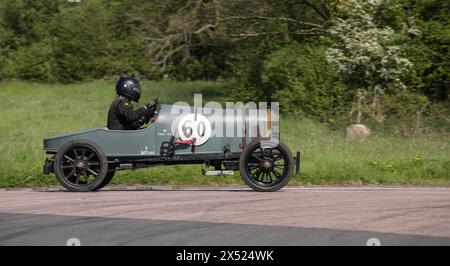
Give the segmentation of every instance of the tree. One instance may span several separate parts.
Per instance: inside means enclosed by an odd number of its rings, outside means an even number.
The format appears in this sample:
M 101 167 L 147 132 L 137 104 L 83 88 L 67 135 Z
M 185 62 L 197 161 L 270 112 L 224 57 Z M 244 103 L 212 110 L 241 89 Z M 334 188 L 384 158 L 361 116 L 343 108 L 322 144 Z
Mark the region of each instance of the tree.
M 59 1 L 45 0 L 39 1 L 15 0 L 17 1 L 7 0 L 0 4 L 0 79 L 7 78 L 17 78 L 44 81 L 53 80 L 53 57 L 51 44 L 52 40 L 52 36 L 48 26 L 52 19 L 58 12 Z
M 249 42 L 255 44 L 267 38 L 273 38 L 287 41 L 322 34 L 325 30 L 325 24 L 331 17 L 331 12 L 335 7 L 336 1 L 323 0 L 319 1 L 302 0 L 298 1 L 289 0 L 275 1 L 264 0 L 226 1 L 187 0 L 183 1 L 178 0 L 158 1 L 154 0 L 136 6 L 130 10 L 128 22 L 135 24 L 134 36 L 147 44 L 147 54 L 150 62 L 163 71 L 179 70 L 191 67 L 207 73 L 214 65 L 222 70 L 226 67 L 224 63 L 234 48 Z M 201 69 L 204 64 L 206 69 Z
M 444 101 L 448 99 L 450 92 L 450 53 L 449 49 L 450 45 L 450 2 L 445 0 L 426 0 L 424 1 L 402 0 L 402 8 L 407 15 L 414 18 L 421 34 L 412 38 L 407 41 L 407 47 L 408 57 L 414 64 L 414 69 L 418 79 L 416 85 L 420 91 L 429 97 L 432 101 Z
M 343 6 L 344 18 L 337 18 L 333 26 L 329 29 L 329 33 L 334 37 L 336 44 L 327 50 L 327 61 L 334 66 L 337 72 L 351 89 L 356 91 L 357 104 L 356 108 L 357 113 L 356 120 L 359 124 L 362 118 L 362 107 L 369 98 L 371 102 L 370 109 L 373 118 L 382 120 L 383 116 L 378 107 L 379 95 L 386 92 L 391 93 L 400 90 L 405 90 L 406 88 L 402 79 L 412 66 L 411 62 L 401 55 L 401 51 L 402 45 L 396 43 L 397 34 L 391 27 L 377 25 L 375 18 L 376 11 L 384 1 L 382 0 L 374 0 L 366 2 L 355 0 L 350 0 Z
M 271 54 L 268 59 L 264 61 L 261 77 L 263 86 L 272 91 L 272 99 L 280 103 L 281 111 L 288 113 L 297 114 L 317 119 L 323 121 L 328 121 L 341 114 L 348 102 L 346 98 L 348 94 L 347 89 L 337 78 L 331 66 L 326 62 L 325 55 L 325 47 L 318 41 L 300 43 L 293 43 Z

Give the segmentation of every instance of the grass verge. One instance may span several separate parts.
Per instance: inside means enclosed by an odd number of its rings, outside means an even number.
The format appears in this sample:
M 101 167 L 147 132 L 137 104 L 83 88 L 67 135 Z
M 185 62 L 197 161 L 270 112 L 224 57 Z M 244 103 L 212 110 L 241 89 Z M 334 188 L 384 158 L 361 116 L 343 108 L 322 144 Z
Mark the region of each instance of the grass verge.
M 345 137 L 344 130 L 331 130 L 326 126 L 309 120 L 283 116 L 281 123 L 282 140 L 294 151 L 302 151 L 302 174 L 294 178 L 291 184 L 409 184 L 444 185 L 450 184 L 450 138 L 447 134 L 433 135 L 417 135 L 410 137 L 405 137 L 374 134 L 371 138 L 363 141 L 356 140 L 348 141 Z M 14 81 L 0 83 L 0 118 L 0 187 L 22 187 L 56 185 L 57 181 L 54 176 L 46 176 L 42 174 L 42 165 L 45 157 L 42 148 L 42 139 L 49 136 L 105 125 L 109 105 L 114 96 L 114 81 L 97 81 L 86 83 L 66 85 L 47 85 Z M 118 172 L 113 180 L 113 184 L 193 185 L 210 184 L 243 184 L 238 173 L 233 176 L 221 177 L 202 176 L 198 165 L 177 165 L 130 171 Z M 160 102 L 171 103 L 179 100 L 193 102 L 193 93 L 202 93 L 205 100 L 222 100 L 225 94 L 223 84 L 206 82 L 159 82 L 143 81 L 143 100 L 159 96 Z

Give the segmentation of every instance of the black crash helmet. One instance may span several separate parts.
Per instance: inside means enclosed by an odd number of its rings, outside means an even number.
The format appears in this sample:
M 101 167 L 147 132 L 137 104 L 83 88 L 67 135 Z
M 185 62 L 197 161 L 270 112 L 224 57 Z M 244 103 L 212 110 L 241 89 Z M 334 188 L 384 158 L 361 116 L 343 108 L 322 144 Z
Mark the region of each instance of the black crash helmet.
M 118 95 L 126 97 L 131 100 L 137 102 L 139 101 L 141 95 L 141 91 L 139 82 L 137 79 L 130 77 L 123 76 L 117 81 L 116 86 L 116 92 Z

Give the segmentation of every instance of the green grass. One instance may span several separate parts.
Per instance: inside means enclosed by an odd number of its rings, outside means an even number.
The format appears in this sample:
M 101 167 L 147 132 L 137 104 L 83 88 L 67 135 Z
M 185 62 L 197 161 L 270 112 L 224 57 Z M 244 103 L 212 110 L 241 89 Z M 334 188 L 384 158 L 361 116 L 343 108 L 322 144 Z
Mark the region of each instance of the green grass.
M 417 135 L 413 137 L 387 136 L 377 136 L 376 133 L 367 140 L 346 140 L 345 135 L 345 130 L 333 131 L 322 125 L 305 120 L 296 123 L 292 120 L 286 119 L 282 128 L 283 140 L 294 150 L 299 148 L 302 152 L 302 175 L 294 180 L 299 183 L 318 184 L 436 184 L 444 185 L 450 183 L 450 137 L 443 134 L 439 136 L 433 135 Z
M 283 117 L 281 127 L 282 140 L 294 151 L 302 150 L 302 173 L 291 182 L 295 184 L 444 184 L 450 184 L 450 137 L 444 134 L 436 135 L 418 135 L 406 138 L 397 136 L 377 136 L 376 132 L 372 137 L 365 141 L 349 141 L 345 139 L 344 129 L 332 131 L 326 126 L 304 119 Z M 44 186 L 57 184 L 55 177 L 42 175 L 42 165 L 45 157 L 42 148 L 42 139 L 49 136 L 105 125 L 106 117 L 109 105 L 114 96 L 114 81 L 99 81 L 68 85 L 51 85 L 27 83 L 14 81 L 0 83 L 0 187 Z M 117 184 L 168 184 L 175 185 L 198 184 L 220 184 L 243 183 L 238 175 L 223 177 L 202 176 L 198 165 L 179 165 L 158 167 L 133 171 L 118 172 L 112 183 Z M 159 82 L 143 81 L 143 102 L 159 95 L 160 102 L 171 103 L 179 100 L 192 102 L 194 92 L 202 92 L 206 101 L 213 99 L 223 100 L 226 92 L 222 84 L 203 82 Z

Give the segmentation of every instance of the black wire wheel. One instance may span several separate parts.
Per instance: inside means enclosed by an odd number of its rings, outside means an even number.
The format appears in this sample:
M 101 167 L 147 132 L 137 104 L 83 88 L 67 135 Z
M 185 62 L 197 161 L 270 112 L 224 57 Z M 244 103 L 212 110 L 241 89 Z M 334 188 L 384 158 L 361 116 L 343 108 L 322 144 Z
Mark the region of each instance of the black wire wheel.
M 108 173 L 108 162 L 106 156 L 97 145 L 90 141 L 84 140 L 73 141 L 66 144 L 59 150 L 55 156 L 54 166 L 55 174 L 59 183 L 67 189 L 74 192 L 82 192 L 93 191 L 99 188 L 103 183 Z
M 245 183 L 256 191 L 267 192 L 277 191 L 287 185 L 293 175 L 293 158 L 291 153 L 287 146 L 279 141 L 277 144 L 262 142 L 258 140 L 248 144 L 242 153 L 239 161 L 240 173 Z

